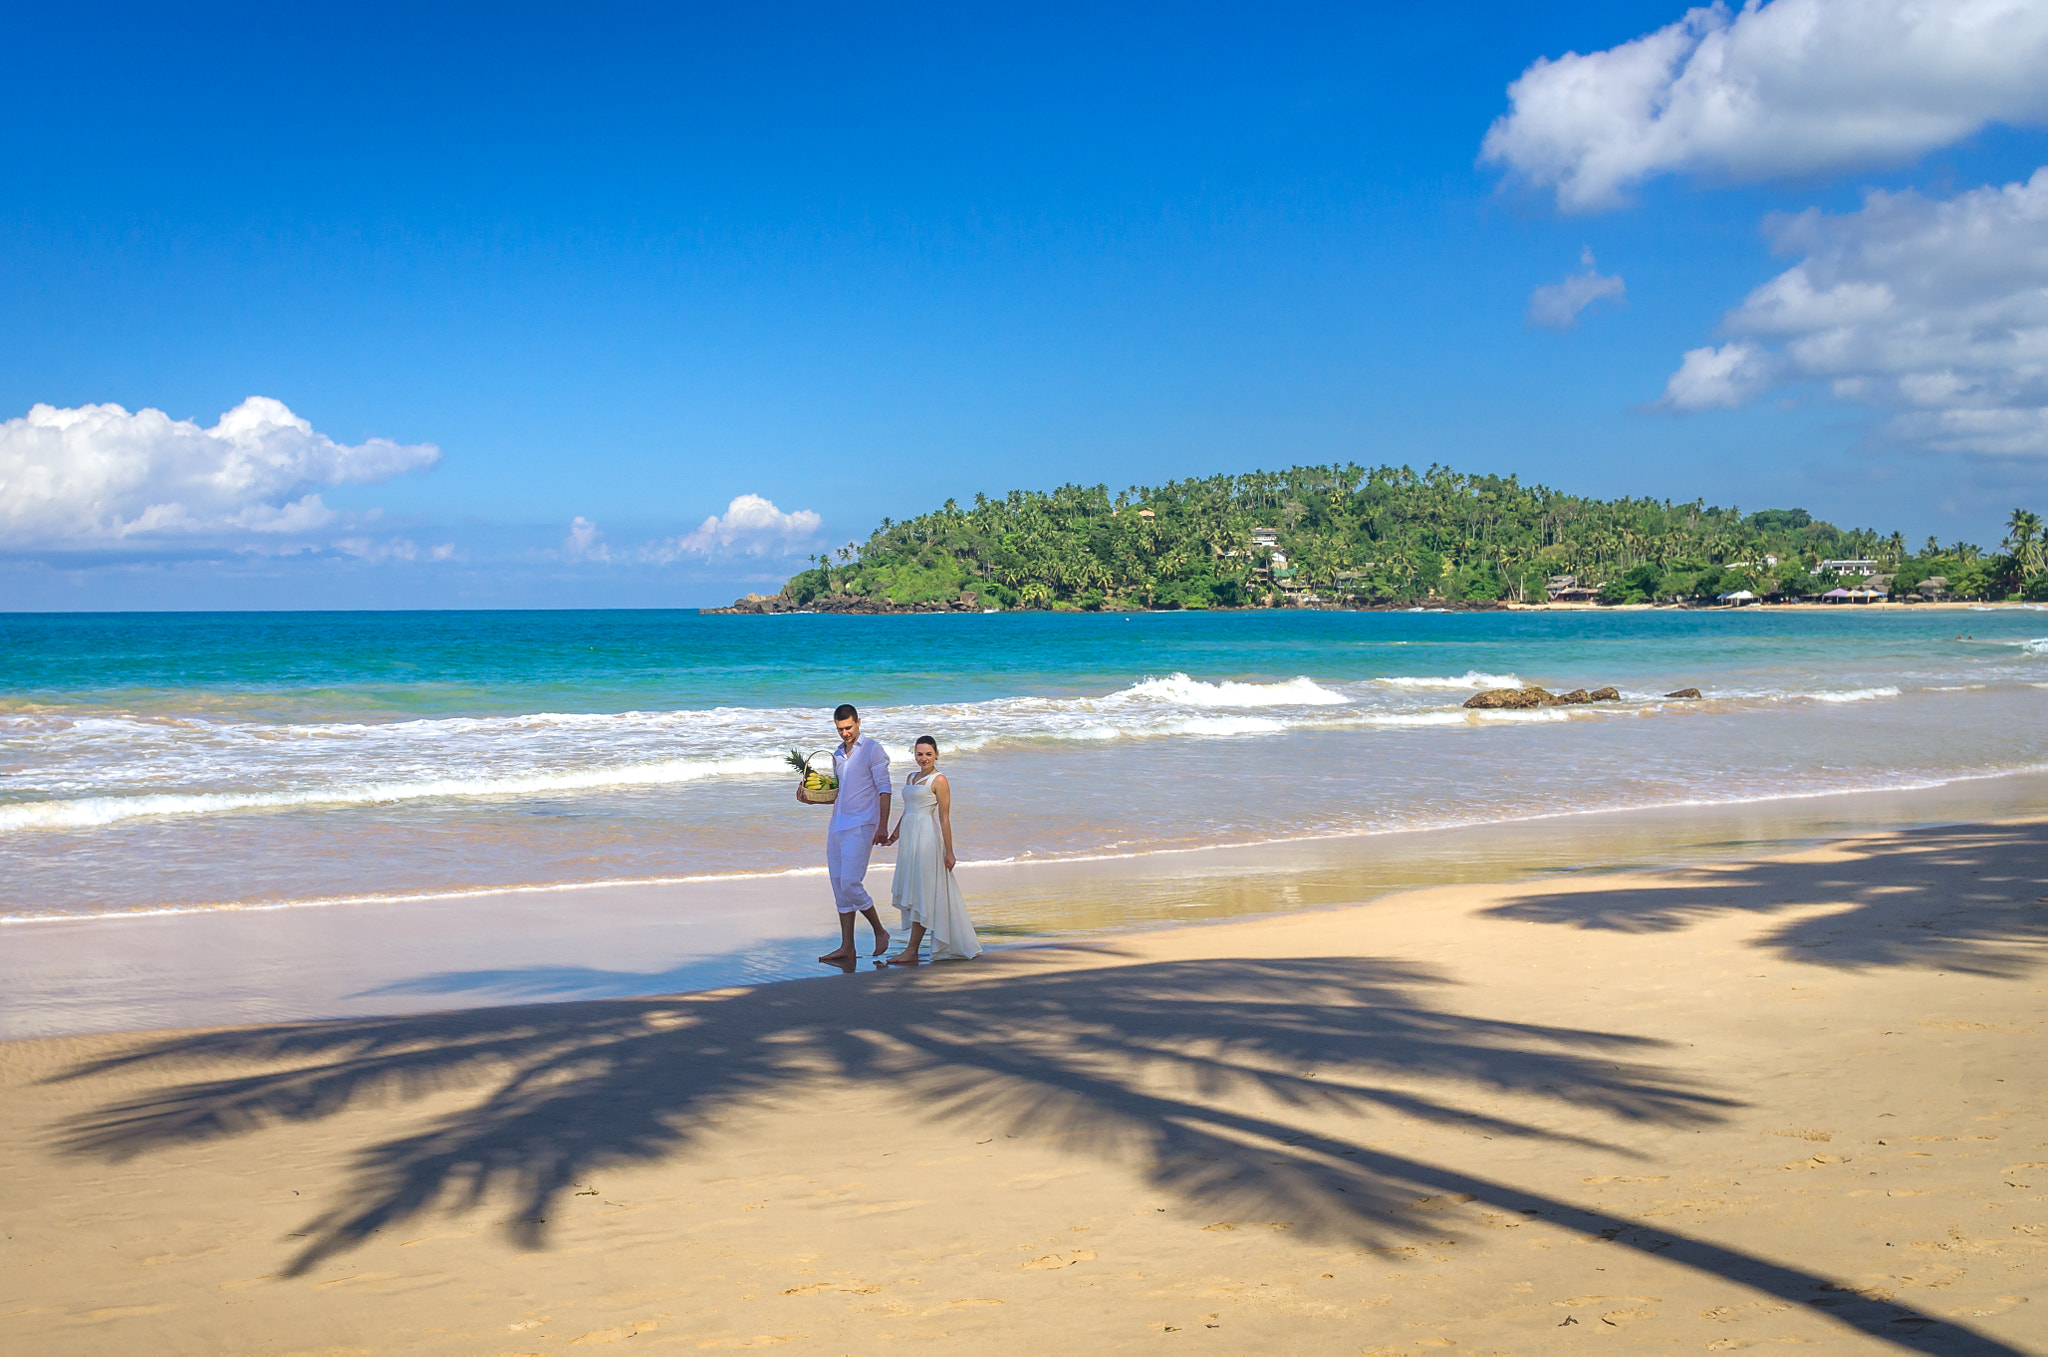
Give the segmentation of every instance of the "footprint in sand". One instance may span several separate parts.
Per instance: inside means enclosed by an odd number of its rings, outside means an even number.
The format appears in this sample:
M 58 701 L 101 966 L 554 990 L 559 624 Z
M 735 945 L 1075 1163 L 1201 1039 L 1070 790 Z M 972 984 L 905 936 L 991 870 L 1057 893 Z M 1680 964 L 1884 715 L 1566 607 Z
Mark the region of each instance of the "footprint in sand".
M 2028 1303 L 2028 1298 L 2020 1296 L 1999 1296 L 1993 1304 L 1974 1307 L 1965 1307 L 1949 1310 L 1948 1314 L 1953 1317 L 1988 1317 L 2005 1313 L 2019 1305 Z
M 1055 1252 L 1018 1265 L 1022 1270 L 1049 1270 L 1060 1269 L 1071 1266 L 1079 1262 L 1093 1260 L 1098 1256 L 1095 1250 L 1078 1250 L 1070 1252 Z
M 999 1306 L 1005 1304 L 1003 1300 L 991 1298 L 968 1298 L 949 1302 L 920 1311 L 920 1317 L 926 1317 L 960 1309 Z
M 588 1345 L 604 1345 L 628 1339 L 659 1328 L 658 1321 L 642 1320 L 625 1325 L 589 1332 L 571 1340 L 569 1346 Z

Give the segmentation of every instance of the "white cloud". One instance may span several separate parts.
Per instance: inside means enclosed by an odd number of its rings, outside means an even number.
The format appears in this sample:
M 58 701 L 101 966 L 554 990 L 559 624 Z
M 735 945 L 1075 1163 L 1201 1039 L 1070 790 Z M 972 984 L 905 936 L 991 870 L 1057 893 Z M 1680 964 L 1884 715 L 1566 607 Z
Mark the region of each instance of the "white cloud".
M 2048 119 L 2048 4 L 2025 0 L 1751 0 L 1736 14 L 1719 0 L 1666 27 L 1610 49 L 1534 62 L 1508 89 L 1512 110 L 1494 123 L 1483 140 L 1482 157 L 1555 191 L 1559 208 L 1581 212 L 1616 206 L 1628 186 L 1659 173 L 1688 172 L 1738 181 L 1909 161 L 1996 122 L 2033 123 Z
M 1777 367 L 1760 347 L 1744 342 L 1732 342 L 1720 347 L 1704 347 L 1686 351 L 1680 369 L 1668 381 L 1663 403 L 1671 409 L 1690 410 L 1739 407 L 1775 384 Z
M 1618 276 L 1602 276 L 1597 271 L 1595 258 L 1590 248 L 1585 248 L 1580 256 L 1585 271 L 1567 276 L 1562 282 L 1536 287 L 1532 293 L 1525 320 L 1529 326 L 1562 330 L 1573 328 L 1581 312 L 1593 302 L 1608 297 L 1624 301 L 1626 294 L 1624 281 Z
M 460 559 L 461 555 L 452 543 L 444 543 L 423 549 L 413 540 L 395 537 L 380 541 L 361 536 L 338 539 L 332 545 L 336 551 L 372 564 L 380 564 L 392 561 L 412 562 L 421 560 L 440 562 Z
M 1754 291 L 1723 320 L 1729 344 L 1690 351 L 1667 385 L 1663 404 L 1676 410 L 1734 406 L 1787 382 L 1823 382 L 1834 396 L 1892 412 L 1888 430 L 1902 440 L 1937 450 L 2001 454 L 2048 454 L 2048 166 L 2024 182 L 1969 191 L 1949 200 L 1929 199 L 1915 192 L 1870 192 L 1861 210 L 1835 217 L 1812 211 L 1766 223 L 1777 252 L 1805 256 Z
M 562 558 L 570 561 L 581 560 L 608 561 L 611 555 L 609 546 L 602 541 L 603 534 L 595 523 L 579 515 L 572 520 L 569 533 L 565 538 L 559 553 Z
M 650 550 L 650 558 L 663 565 L 686 555 L 744 554 L 749 555 L 790 554 L 798 546 L 814 538 L 822 525 L 821 516 L 808 509 L 785 513 L 764 497 L 746 493 L 731 500 L 725 514 L 708 517 L 694 532 L 671 539 Z
M 307 533 L 335 520 L 315 487 L 376 482 L 431 466 L 441 454 L 432 444 L 403 445 L 377 437 L 353 446 L 336 443 L 274 399 L 251 396 L 207 429 L 152 408 L 133 413 L 114 403 L 62 409 L 39 403 L 26 415 L 0 423 L 0 541 L 28 546 L 107 545 L 143 538 Z

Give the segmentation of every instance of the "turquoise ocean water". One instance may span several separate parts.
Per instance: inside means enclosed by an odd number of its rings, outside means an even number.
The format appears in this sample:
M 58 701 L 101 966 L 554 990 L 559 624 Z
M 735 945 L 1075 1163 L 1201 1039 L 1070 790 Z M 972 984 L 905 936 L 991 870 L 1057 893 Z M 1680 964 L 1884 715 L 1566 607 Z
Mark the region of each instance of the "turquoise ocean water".
M 1034 861 L 1493 822 L 1579 812 L 1921 786 L 2048 767 L 2048 611 L 1839 610 L 1809 612 L 1319 613 L 731 617 L 672 612 L 0 615 L 0 919 L 196 911 L 575 882 L 660 880 L 813 871 L 823 813 L 796 805 L 782 753 L 827 746 L 831 705 L 854 700 L 905 771 L 910 740 L 929 732 L 946 747 L 964 859 Z M 1555 689 L 1617 685 L 1626 700 L 1598 707 L 1474 714 L 1459 705 L 1478 689 L 1526 682 Z M 1698 703 L 1662 697 L 1682 685 L 1706 692 Z

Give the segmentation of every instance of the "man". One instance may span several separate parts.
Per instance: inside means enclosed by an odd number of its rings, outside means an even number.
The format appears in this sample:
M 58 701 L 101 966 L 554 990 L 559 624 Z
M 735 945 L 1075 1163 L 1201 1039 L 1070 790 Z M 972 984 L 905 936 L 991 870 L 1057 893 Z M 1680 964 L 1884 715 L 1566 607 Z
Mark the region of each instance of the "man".
M 864 914 L 875 932 L 875 955 L 885 954 L 890 940 L 863 882 L 873 847 L 887 839 L 891 794 L 887 754 L 877 742 L 862 736 L 859 715 L 853 704 L 841 704 L 834 712 L 834 722 L 842 743 L 833 756 L 833 769 L 839 785 L 827 836 L 827 867 L 841 929 L 840 948 L 819 957 L 820 962 L 849 964 L 858 959 L 854 944 L 855 914 Z M 796 799 L 807 804 L 813 804 L 801 784 Z

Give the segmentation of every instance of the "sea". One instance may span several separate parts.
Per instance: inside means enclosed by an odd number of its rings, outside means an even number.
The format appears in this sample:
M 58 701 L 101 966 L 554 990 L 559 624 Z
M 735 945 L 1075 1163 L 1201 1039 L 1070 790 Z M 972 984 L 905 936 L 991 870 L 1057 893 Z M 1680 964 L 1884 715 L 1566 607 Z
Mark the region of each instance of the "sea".
M 825 811 L 797 804 L 787 754 L 830 749 L 832 707 L 853 701 L 902 776 L 915 737 L 934 736 L 953 789 L 956 847 L 967 868 L 1003 866 L 1007 883 L 992 940 L 1027 940 L 1093 926 L 1062 911 L 1060 892 L 1017 886 L 1064 864 L 1166 861 L 1241 849 L 1310 854 L 1421 833 L 1567 823 L 1619 812 L 1780 804 L 1844 793 L 1891 793 L 1893 806 L 1975 782 L 2048 772 L 2048 609 L 1824 609 L 1153 613 L 732 616 L 679 611 L 0 614 L 0 949 L 19 949 L 38 926 L 154 919 L 175 938 L 181 921 L 248 912 L 328 911 L 327 931 L 461 901 L 472 927 L 489 928 L 493 899 L 529 901 L 544 887 L 561 912 L 593 908 L 607 887 L 674 888 L 679 912 L 729 886 L 819 913 L 823 939 L 833 932 L 821 866 Z M 1476 692 L 1524 685 L 1619 690 L 1619 701 L 1521 711 L 1466 709 Z

